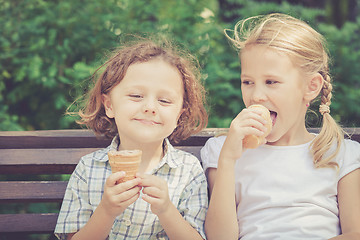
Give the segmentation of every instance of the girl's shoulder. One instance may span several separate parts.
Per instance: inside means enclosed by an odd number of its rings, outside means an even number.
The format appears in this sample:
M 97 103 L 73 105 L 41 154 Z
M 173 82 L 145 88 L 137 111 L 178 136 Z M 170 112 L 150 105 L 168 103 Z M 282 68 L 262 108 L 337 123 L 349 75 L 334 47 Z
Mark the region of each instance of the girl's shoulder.
M 339 157 L 360 158 L 360 143 L 356 141 L 349 139 L 344 139 L 342 143 L 341 147 L 339 151 Z
M 204 146 L 202 148 L 200 152 L 201 152 L 201 158 L 203 158 L 209 155 L 217 155 L 219 154 L 224 143 L 226 139 L 226 135 L 220 135 L 222 136 L 213 137 L 209 138 L 206 142 Z
M 356 141 L 348 139 L 344 139 L 344 140 L 340 149 L 336 157 L 336 161 L 339 165 L 340 169 L 340 178 L 344 176 L 350 172 L 356 169 L 360 168 L 360 143 Z
M 221 149 L 225 141 L 227 136 L 225 135 L 219 135 L 221 136 L 217 136 L 209 138 L 206 142 L 203 148 L 203 149 L 210 148 L 219 148 L 220 146 L 220 150 Z
M 200 150 L 201 160 L 205 172 L 207 168 L 215 168 L 217 167 L 217 163 L 222 147 L 225 141 L 226 137 L 225 135 L 221 135 L 221 136 L 209 138 L 202 149 Z

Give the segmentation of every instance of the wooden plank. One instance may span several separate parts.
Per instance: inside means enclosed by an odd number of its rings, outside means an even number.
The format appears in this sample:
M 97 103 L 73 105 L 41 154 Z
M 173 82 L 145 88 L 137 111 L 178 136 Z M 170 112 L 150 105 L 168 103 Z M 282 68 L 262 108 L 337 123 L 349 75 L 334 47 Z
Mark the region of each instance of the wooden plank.
M 95 148 L 97 147 L 102 148 L 108 146 L 111 140 L 103 137 L 98 138 L 89 130 L 84 130 L 77 129 L 73 130 L 53 130 L 31 131 L 0 131 L 0 149 L 13 149 L 36 148 Z M 227 129 L 213 128 L 208 128 L 179 143 L 173 145 L 184 146 L 199 146 L 204 144 L 209 137 L 213 136 L 222 131 Z
M 0 174 L 68 174 L 72 173 L 76 165 L 82 156 L 97 150 L 99 148 L 91 148 L 65 149 L 59 148 L 61 149 L 0 149 Z M 201 146 L 179 146 L 180 149 L 192 153 L 200 159 L 200 152 Z
M 58 214 L 54 213 L 45 213 L 47 214 L 41 213 L 43 214 L 0 214 L 0 233 L 53 233 L 57 220 Z
M 97 138 L 91 130 L 75 129 L 73 130 L 53 130 L 31 131 L 0 131 L 0 149 L 12 149 L 35 148 L 102 148 L 108 146 L 111 140 L 103 137 Z M 227 131 L 227 128 L 206 128 L 200 132 L 177 144 L 172 143 L 177 146 L 201 146 L 211 137 Z M 345 128 L 344 130 L 351 135 L 353 140 L 360 142 L 360 128 Z M 308 128 L 312 132 L 319 132 L 319 128 Z
M 5 132 L 1 132 L 0 139 L 0 148 L 6 149 L 9 148 L 13 149 L 36 148 L 91 148 L 100 147 L 100 148 L 108 146 L 110 144 L 111 140 L 103 138 L 97 138 L 93 135 L 89 135 L 85 132 L 83 130 L 79 130 L 79 135 L 74 135 L 74 133 L 70 131 L 64 130 L 58 130 L 61 131 L 57 134 L 55 130 L 53 131 L 37 131 Z M 55 135 L 51 135 L 52 132 Z
M 14 174 L 18 173 L 27 174 L 67 174 L 72 173 L 76 165 L 79 161 L 81 157 L 98 149 L 99 148 L 80 148 L 76 149 L 70 148 L 72 149 L 0 149 L 0 174 Z
M 61 202 L 63 199 L 67 184 L 67 181 L 12 181 L 10 182 L 4 181 L 0 183 L 0 203 L 28 202 Z

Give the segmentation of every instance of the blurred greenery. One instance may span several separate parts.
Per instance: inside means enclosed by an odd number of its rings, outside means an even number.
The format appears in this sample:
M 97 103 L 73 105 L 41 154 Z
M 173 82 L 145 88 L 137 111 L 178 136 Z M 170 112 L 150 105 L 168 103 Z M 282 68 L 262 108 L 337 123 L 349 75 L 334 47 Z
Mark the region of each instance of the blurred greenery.
M 84 94 L 89 85 L 89 78 L 96 68 L 105 60 L 104 55 L 119 44 L 129 34 L 139 34 L 148 33 L 169 35 L 198 58 L 202 68 L 203 78 L 208 95 L 210 119 L 208 127 L 228 127 L 231 121 L 243 107 L 240 89 L 240 66 L 236 52 L 223 35 L 223 29 L 232 29 L 237 21 L 246 17 L 273 12 L 282 12 L 303 19 L 326 37 L 332 59 L 331 73 L 334 79 L 335 91 L 330 113 L 345 127 L 360 127 L 360 18 L 359 14 L 360 0 L 287 0 L 172 0 L 101 0 L 51 0 L 0 0 L 0 123 L 0 130 L 37 130 L 79 128 L 71 117 L 65 115 L 66 108 L 76 99 Z M 42 211 L 50 211 L 55 206 L 22 205 L 23 212 Z M 27 239 L 50 239 L 54 236 L 45 236 L 31 235 Z M 25 239 L 25 236 L 0 236 L 0 240 L 5 239 Z M 318 122 L 309 117 L 311 126 L 317 126 Z M 1 213 L 9 206 L 0 206 Z M 18 211 L 18 206 L 10 206 Z M 40 180 L 49 178 L 39 176 Z
M 78 128 L 73 119 L 64 115 L 66 108 L 87 89 L 89 76 L 104 60 L 105 53 L 119 45 L 124 36 L 128 34 L 154 33 L 170 35 L 184 47 L 190 50 L 200 60 L 206 88 L 208 92 L 210 118 L 208 127 L 228 127 L 231 120 L 243 107 L 240 90 L 239 71 L 239 62 L 235 51 L 224 37 L 223 29 L 227 28 L 231 29 L 238 20 L 246 17 L 273 12 L 284 12 L 307 21 L 327 38 L 333 61 L 331 70 L 335 84 L 335 96 L 331 109 L 336 119 L 346 126 L 360 126 L 359 62 L 360 58 L 360 17 L 358 16 L 359 0 L 282 1 L 214 0 L 196 0 L 176 1 L 154 0 L 150 1 L 138 0 L 70 1 L 20 0 L 14 1 L 0 0 L 0 22 L 1 26 L 0 45 L 0 130 L 36 130 Z

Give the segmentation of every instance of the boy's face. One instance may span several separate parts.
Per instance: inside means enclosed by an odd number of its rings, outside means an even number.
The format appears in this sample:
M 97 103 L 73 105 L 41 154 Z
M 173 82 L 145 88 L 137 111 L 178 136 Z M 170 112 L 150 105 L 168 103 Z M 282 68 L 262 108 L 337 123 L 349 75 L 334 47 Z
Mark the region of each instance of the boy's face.
M 273 120 L 273 129 L 271 133 L 267 138 L 268 142 L 279 145 L 295 143 L 293 141 L 298 135 L 303 136 L 306 130 L 305 127 L 306 101 L 304 97 L 306 86 L 305 82 L 307 81 L 306 76 L 300 73 L 299 69 L 295 67 L 290 59 L 287 55 L 274 50 L 265 46 L 259 45 L 253 45 L 245 48 L 241 54 L 241 86 L 243 101 L 247 107 L 254 104 L 261 104 L 268 108 L 271 112 Z
M 107 116 L 115 119 L 121 142 L 121 147 L 130 148 L 137 148 L 140 144 L 151 143 L 160 143 L 173 132 L 177 125 L 178 120 L 182 112 L 184 90 L 181 76 L 177 69 L 160 59 L 155 59 L 147 62 L 132 64 L 128 69 L 124 78 L 119 84 L 114 87 L 108 95 L 103 95 L 103 103 L 105 107 Z

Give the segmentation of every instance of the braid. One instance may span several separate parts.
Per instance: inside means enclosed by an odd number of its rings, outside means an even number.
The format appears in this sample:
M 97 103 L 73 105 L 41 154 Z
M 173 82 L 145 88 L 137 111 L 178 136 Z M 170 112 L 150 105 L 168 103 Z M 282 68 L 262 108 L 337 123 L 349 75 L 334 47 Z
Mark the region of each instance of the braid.
M 327 74 L 325 74 L 324 79 L 325 80 L 324 83 L 323 87 L 321 91 L 321 103 L 319 111 L 323 115 L 326 113 L 330 113 L 330 107 L 332 95 L 332 90 L 333 88 L 331 82 L 330 76 Z
M 321 91 L 321 103 L 319 111 L 323 116 L 323 125 L 320 132 L 318 136 L 311 144 L 311 151 L 314 157 L 314 163 L 315 167 L 333 167 L 337 168 L 339 167 L 337 163 L 331 161 L 337 154 L 340 149 L 341 143 L 344 137 L 344 132 L 341 127 L 337 124 L 330 114 L 330 107 L 332 95 L 332 88 L 331 79 L 328 73 L 321 73 L 324 79 L 324 83 L 323 87 Z M 332 149 L 335 142 L 336 142 L 336 149 L 329 154 L 325 157 L 324 155 Z

